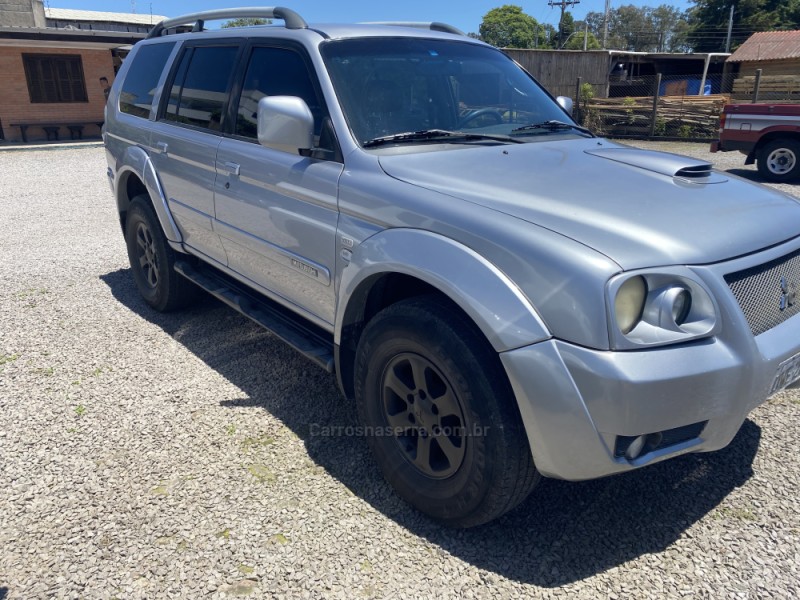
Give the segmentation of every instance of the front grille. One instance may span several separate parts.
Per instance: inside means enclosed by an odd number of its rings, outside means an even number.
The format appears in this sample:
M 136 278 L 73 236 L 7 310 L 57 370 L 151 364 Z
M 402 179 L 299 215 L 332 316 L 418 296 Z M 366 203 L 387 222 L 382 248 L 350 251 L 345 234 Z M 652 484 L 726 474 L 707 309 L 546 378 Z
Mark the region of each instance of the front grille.
M 759 335 L 782 323 L 800 312 L 800 249 L 790 254 L 761 265 L 726 275 L 725 279 L 741 308 L 753 334 Z

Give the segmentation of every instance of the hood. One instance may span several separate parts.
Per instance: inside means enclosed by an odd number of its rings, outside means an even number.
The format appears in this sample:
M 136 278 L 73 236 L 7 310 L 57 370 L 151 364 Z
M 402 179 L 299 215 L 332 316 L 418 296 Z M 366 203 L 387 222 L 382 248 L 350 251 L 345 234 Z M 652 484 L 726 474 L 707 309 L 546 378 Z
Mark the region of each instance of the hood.
M 704 264 L 717 262 L 774 245 L 800 235 L 800 204 L 787 195 L 711 169 L 711 164 L 682 156 L 631 148 L 595 138 L 483 147 L 464 146 L 448 151 L 385 155 L 379 158 L 383 170 L 394 178 L 498 211 L 556 232 L 584 244 L 608 256 L 626 270 L 674 264 Z

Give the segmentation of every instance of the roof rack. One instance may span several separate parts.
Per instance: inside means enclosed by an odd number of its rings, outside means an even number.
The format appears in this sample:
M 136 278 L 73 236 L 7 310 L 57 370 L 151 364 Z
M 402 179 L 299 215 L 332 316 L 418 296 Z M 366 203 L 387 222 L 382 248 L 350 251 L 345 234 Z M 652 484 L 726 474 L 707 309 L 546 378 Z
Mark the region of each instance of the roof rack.
M 306 21 L 297 13 L 290 9 L 282 7 L 239 7 L 193 13 L 161 21 L 151 30 L 146 39 L 154 38 L 163 35 L 170 29 L 193 24 L 192 32 L 203 31 L 204 22 L 208 20 L 214 20 L 248 18 L 263 18 L 270 19 L 275 18 L 284 20 L 286 29 L 304 29 L 308 28 Z
M 455 27 L 445 23 L 437 22 L 418 22 L 386 21 L 382 21 L 380 22 L 367 22 L 361 24 L 370 25 L 375 25 L 396 26 L 418 28 L 464 36 L 467 34 Z

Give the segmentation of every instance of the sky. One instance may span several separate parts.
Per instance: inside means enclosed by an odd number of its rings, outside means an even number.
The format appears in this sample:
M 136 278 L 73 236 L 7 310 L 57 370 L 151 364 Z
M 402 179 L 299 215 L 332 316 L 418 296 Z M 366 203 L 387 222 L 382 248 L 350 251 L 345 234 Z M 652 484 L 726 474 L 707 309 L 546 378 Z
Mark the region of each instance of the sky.
M 364 21 L 441 21 L 452 25 L 466 32 L 477 32 L 484 15 L 493 8 L 506 4 L 516 4 L 522 6 L 524 11 L 540 22 L 557 25 L 561 9 L 548 6 L 548 0 L 462 0 L 447 2 L 437 2 L 429 0 L 403 0 L 399 2 L 382 2 L 358 0 L 278 0 L 272 5 L 269 0 L 121 0 L 43 0 L 46 7 L 162 15 L 172 17 L 199 11 L 246 5 L 257 6 L 278 5 L 293 9 L 301 15 L 310 23 L 350 23 Z M 692 5 L 688 0 L 612 0 L 612 7 L 630 4 L 641 6 L 655 6 L 669 4 L 684 10 Z M 606 0 L 583 0 L 568 9 L 578 21 L 588 12 L 603 12 Z

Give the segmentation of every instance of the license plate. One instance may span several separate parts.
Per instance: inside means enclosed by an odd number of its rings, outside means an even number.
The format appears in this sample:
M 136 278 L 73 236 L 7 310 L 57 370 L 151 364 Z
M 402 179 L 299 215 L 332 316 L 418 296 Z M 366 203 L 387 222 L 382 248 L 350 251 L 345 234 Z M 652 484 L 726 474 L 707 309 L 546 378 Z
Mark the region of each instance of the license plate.
M 794 383 L 800 380 L 800 353 L 783 362 L 779 367 L 770 391 L 770 396 L 780 391 Z

